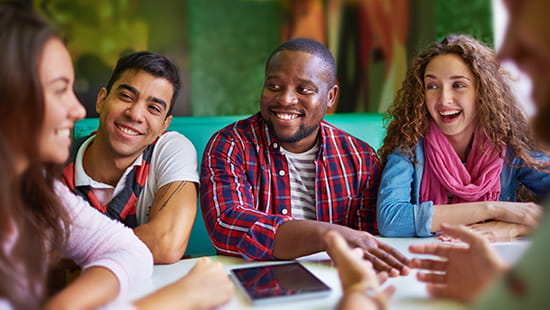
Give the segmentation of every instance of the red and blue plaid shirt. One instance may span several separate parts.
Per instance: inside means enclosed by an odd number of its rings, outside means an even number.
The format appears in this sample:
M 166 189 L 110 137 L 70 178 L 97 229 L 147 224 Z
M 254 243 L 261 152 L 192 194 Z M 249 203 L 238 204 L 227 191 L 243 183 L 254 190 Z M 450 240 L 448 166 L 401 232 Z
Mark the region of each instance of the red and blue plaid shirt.
M 201 169 L 201 207 L 206 226 L 217 252 L 226 255 L 241 256 L 248 260 L 273 260 L 272 251 L 275 235 L 279 226 L 286 221 L 292 220 L 290 184 L 286 157 L 281 153 L 279 144 L 270 133 L 267 125 L 259 113 L 228 126 L 214 134 L 205 149 Z M 376 201 L 380 172 L 375 151 L 366 143 L 348 134 L 326 122 L 322 121 L 320 125 L 319 151 L 315 163 L 316 170 L 315 191 L 317 220 L 346 226 L 356 229 L 373 233 L 378 233 L 376 221 Z

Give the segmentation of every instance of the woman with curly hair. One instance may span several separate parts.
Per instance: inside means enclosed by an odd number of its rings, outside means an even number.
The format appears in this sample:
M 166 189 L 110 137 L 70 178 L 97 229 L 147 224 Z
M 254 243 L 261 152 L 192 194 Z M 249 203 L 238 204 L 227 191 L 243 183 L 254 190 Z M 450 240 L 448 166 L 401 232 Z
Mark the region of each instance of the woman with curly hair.
M 493 50 L 473 38 L 463 35 L 446 37 L 441 43 L 434 43 L 415 58 L 388 114 L 389 123 L 383 145 L 378 151 L 383 169 L 378 197 L 377 214 L 380 233 L 384 236 L 393 237 L 431 236 L 440 229 L 442 223 L 470 225 L 473 229 L 482 232 L 491 240 L 508 240 L 517 236 L 527 234 L 537 223 L 542 213 L 542 208 L 533 202 L 517 202 L 517 188 L 525 187 L 537 197 L 541 198 L 550 187 L 550 175 L 542 147 L 531 137 L 526 118 L 519 107 L 507 82 L 506 75 L 497 61 Z

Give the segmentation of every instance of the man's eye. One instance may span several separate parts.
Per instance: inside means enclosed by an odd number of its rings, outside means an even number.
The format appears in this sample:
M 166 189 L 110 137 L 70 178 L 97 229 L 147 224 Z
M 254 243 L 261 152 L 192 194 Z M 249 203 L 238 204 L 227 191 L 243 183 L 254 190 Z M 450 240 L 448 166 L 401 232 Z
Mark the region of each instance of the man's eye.
M 160 113 L 161 113 L 161 109 L 159 107 L 152 105 L 148 107 L 150 108 L 149 109 L 155 113 L 155 114 Z
M 132 97 L 130 95 L 122 93 L 122 94 L 119 95 L 120 99 L 124 101 L 131 101 L 132 99 Z
M 300 87 L 299 86 L 298 91 L 300 94 L 309 95 L 317 93 L 317 90 L 315 88 L 307 87 Z

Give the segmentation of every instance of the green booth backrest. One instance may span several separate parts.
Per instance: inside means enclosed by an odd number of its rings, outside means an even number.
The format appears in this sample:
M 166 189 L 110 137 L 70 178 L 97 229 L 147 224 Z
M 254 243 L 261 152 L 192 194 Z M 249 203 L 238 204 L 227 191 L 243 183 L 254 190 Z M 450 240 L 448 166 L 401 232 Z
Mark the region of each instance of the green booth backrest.
M 196 149 L 200 167 L 200 162 L 205 147 L 208 141 L 215 132 L 224 127 L 236 121 L 248 117 L 245 115 L 236 115 L 234 116 L 180 116 L 174 117 L 168 130 L 176 131 L 184 135 L 192 142 Z M 373 148 L 377 149 L 381 146 L 385 133 L 382 114 L 366 113 L 356 113 L 354 114 L 334 114 L 325 116 L 325 120 L 337 127 L 353 135 L 370 144 Z M 197 214 L 186 253 L 186 255 L 196 256 L 215 255 L 216 253 L 210 240 L 203 221 L 202 214 L 199 209 Z M 88 118 L 78 121 L 75 125 L 73 133 L 73 138 L 77 138 L 88 134 L 98 128 L 99 118 Z

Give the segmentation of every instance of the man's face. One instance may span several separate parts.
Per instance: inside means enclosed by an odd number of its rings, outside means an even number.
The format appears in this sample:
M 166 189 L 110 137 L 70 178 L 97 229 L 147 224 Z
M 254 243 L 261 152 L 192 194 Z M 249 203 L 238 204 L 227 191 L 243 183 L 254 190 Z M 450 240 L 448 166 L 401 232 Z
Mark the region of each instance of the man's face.
M 273 135 L 286 150 L 297 153 L 306 151 L 315 144 L 318 133 L 319 125 L 328 107 L 332 106 L 336 98 L 338 87 L 334 85 L 329 85 L 327 69 L 323 65 L 319 58 L 308 53 L 299 51 L 282 51 L 273 56 L 267 66 L 264 85 L 261 96 L 261 115 L 268 124 Z
M 546 143 L 550 143 L 550 102 L 550 24 L 548 21 L 548 14 L 550 11 L 550 3 L 546 0 L 506 0 L 505 3 L 509 13 L 509 23 L 502 49 L 499 54 L 499 58 L 504 59 L 511 59 L 516 62 L 519 68 L 530 76 L 533 82 L 532 96 L 537 107 L 537 112 L 533 121 L 536 132 L 544 139 Z
M 111 153 L 115 158 L 135 158 L 150 144 L 165 131 L 169 124 L 172 116 L 166 117 L 173 94 L 173 86 L 167 79 L 156 77 L 144 71 L 128 70 L 121 74 L 120 78 L 113 84 L 109 94 L 104 87 L 97 96 L 96 109 L 100 116 L 100 127 L 96 138 L 106 144 Z

